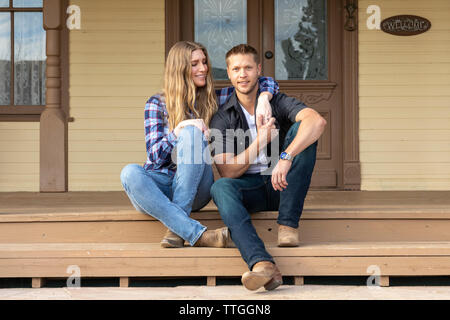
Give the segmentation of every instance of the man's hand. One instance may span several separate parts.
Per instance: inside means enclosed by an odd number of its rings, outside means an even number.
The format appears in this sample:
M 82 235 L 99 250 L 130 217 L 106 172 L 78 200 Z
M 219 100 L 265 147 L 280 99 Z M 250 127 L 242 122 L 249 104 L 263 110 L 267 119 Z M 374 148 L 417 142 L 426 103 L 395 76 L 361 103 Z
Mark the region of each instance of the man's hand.
M 271 180 L 274 190 L 283 191 L 288 185 L 286 178 L 289 171 L 291 167 L 292 163 L 291 161 L 287 160 L 280 159 L 272 172 L 272 175 Z
M 256 121 L 257 128 L 258 150 L 259 150 L 263 149 L 266 145 L 272 141 L 278 134 L 278 130 L 276 129 L 275 122 L 275 118 L 271 117 L 266 123 L 262 123 L 264 122 L 263 117 L 265 117 L 261 114 L 257 116 Z
M 256 111 L 256 117 L 258 117 L 258 115 L 263 115 L 263 124 L 267 123 L 272 116 L 272 108 L 270 104 L 270 100 L 271 94 L 267 92 L 262 92 L 264 93 L 261 93 L 258 99 Z
M 181 130 L 182 129 L 187 126 L 192 125 L 196 127 L 203 132 L 204 135 L 207 140 L 209 137 L 209 130 L 205 123 L 203 119 L 188 119 L 190 120 L 185 120 L 180 122 L 174 130 L 174 134 L 178 137 Z

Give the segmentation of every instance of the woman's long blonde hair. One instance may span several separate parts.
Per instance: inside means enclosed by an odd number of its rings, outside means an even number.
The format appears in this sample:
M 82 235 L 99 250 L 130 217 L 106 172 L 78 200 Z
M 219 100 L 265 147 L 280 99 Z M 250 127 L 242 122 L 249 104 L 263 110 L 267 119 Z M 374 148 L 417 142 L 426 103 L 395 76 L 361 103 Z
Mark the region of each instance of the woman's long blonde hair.
M 207 127 L 212 117 L 217 110 L 216 96 L 213 85 L 211 65 L 207 51 L 205 47 L 198 43 L 186 41 L 179 41 L 170 50 L 166 61 L 164 81 L 164 97 L 169 119 L 169 124 L 171 131 L 182 121 L 191 118 L 190 113 L 194 114 L 194 118 L 200 118 L 204 120 Z M 192 52 L 199 49 L 202 50 L 206 57 L 208 69 L 206 77 L 206 83 L 204 87 L 196 87 L 192 78 L 191 66 Z

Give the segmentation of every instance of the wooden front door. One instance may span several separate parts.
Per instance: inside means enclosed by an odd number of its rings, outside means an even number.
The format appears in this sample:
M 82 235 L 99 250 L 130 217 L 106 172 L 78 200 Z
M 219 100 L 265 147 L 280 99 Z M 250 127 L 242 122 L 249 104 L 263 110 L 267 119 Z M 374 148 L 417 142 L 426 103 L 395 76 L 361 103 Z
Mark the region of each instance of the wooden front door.
M 214 0 L 185 0 L 183 1 L 166 1 L 166 12 L 170 17 L 166 25 L 170 30 L 166 32 L 168 49 L 176 40 L 193 40 L 204 44 L 207 48 L 212 61 L 214 78 L 217 86 L 230 85 L 226 74 L 225 53 L 233 46 L 240 43 L 248 43 L 257 49 L 260 54 L 264 75 L 273 77 L 278 81 L 281 91 L 300 100 L 320 113 L 327 121 L 328 125 L 318 144 L 317 161 L 312 180 L 311 188 L 322 189 L 358 189 L 359 181 L 359 160 L 357 146 L 352 148 L 350 158 L 350 183 L 346 183 L 345 172 L 346 168 L 345 143 L 344 135 L 354 135 L 358 126 L 349 132 L 344 131 L 345 120 L 344 95 L 343 85 L 346 80 L 356 86 L 355 82 L 350 81 L 345 71 L 343 46 L 345 42 L 343 4 L 335 0 Z M 351 112 L 347 114 L 354 124 L 358 112 Z M 177 22 L 173 10 L 180 12 Z M 178 22 L 178 28 L 170 25 Z M 356 67 L 351 76 L 355 77 Z

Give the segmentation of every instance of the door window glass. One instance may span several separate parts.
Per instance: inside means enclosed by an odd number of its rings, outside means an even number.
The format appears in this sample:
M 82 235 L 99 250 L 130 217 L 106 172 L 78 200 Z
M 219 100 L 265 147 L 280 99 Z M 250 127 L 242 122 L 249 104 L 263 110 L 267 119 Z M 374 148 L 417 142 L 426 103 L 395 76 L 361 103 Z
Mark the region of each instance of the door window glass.
M 227 79 L 225 56 L 226 52 L 236 45 L 247 42 L 247 1 L 235 0 L 195 0 L 195 41 L 201 43 L 207 48 L 209 57 L 210 57 L 213 71 L 213 76 L 215 80 L 222 80 Z
M 16 12 L 14 19 L 14 105 L 45 105 L 45 82 L 46 60 L 46 35 L 42 23 L 43 19 L 42 12 Z
M 24 8 L 30 7 L 28 8 L 35 7 L 42 7 L 43 5 L 43 0 L 14 0 L 13 3 L 13 7 Z
M 328 78 L 327 52 L 327 15 L 326 0 L 275 0 L 275 78 L 278 80 L 324 80 Z
M 11 22 L 10 13 L 0 13 L 0 105 L 10 105 L 10 98 L 11 86 L 10 82 L 11 74 Z

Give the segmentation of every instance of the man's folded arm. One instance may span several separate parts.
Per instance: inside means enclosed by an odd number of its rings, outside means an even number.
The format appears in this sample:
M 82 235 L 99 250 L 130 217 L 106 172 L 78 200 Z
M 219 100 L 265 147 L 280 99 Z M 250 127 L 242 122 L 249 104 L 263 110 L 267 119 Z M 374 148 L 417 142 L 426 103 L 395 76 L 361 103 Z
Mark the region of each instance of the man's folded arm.
M 257 141 L 255 140 L 246 150 L 235 156 L 234 153 L 225 153 L 219 154 L 214 156 L 214 161 L 221 177 L 236 178 L 240 177 L 247 171 L 250 166 L 250 164 L 254 162 L 258 155 L 257 146 Z
M 295 156 L 302 152 L 305 149 L 318 140 L 323 133 L 325 129 L 327 122 L 318 112 L 311 108 L 307 107 L 298 112 L 295 117 L 296 122 L 301 122 L 296 136 L 290 145 L 284 151 L 288 153 L 293 156 Z
M 211 129 L 210 131 L 212 154 L 216 167 L 221 177 L 237 178 L 246 172 L 250 165 L 250 164 L 254 162 L 258 155 L 258 139 L 252 142 L 248 148 L 237 155 L 234 154 L 235 147 L 234 144 L 234 140 L 235 136 L 232 130 L 228 129 L 227 121 L 218 113 L 212 117 L 210 125 Z

